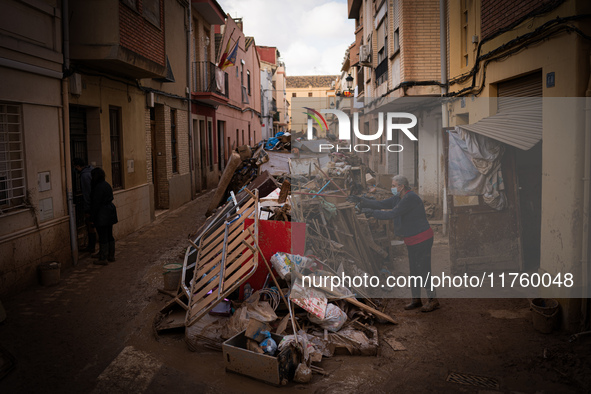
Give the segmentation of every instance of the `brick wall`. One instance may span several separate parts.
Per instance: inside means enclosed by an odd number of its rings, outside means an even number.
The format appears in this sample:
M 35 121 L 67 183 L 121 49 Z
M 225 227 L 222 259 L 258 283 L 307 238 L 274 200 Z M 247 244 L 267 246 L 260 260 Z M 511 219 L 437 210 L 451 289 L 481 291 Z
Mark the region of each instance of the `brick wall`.
M 190 169 L 189 156 L 189 136 L 188 115 L 187 111 L 178 109 L 176 113 L 177 113 L 177 146 L 178 170 L 181 175 L 189 173 Z
M 400 21 L 400 29 L 401 67 L 402 81 L 439 80 L 440 78 L 439 4 L 439 0 L 401 0 L 399 3 L 401 8 Z
M 160 25 L 158 28 L 143 16 L 143 0 L 136 0 L 137 11 L 119 1 L 119 13 L 120 45 L 144 57 L 161 65 L 166 66 L 165 57 L 164 23 L 164 13 L 163 0 L 160 0 Z
M 552 2 L 552 0 L 521 0 L 517 1 L 513 0 L 481 0 L 481 27 L 482 39 L 509 25 L 543 5 Z

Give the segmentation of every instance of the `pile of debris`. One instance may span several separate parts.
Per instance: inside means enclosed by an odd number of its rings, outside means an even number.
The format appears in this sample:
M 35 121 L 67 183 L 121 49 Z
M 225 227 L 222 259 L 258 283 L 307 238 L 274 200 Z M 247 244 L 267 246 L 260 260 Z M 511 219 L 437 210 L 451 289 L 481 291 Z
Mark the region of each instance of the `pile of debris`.
M 265 150 L 263 143 L 253 149 L 247 146 L 239 147 L 230 158 L 208 211 L 209 216 L 204 225 L 190 237 L 183 264 L 180 284 L 172 299 L 155 317 L 154 328 L 159 335 L 174 329 L 184 329 L 186 343 L 192 351 L 205 347 L 223 351 L 226 369 L 279 385 L 292 381 L 307 382 L 313 373 L 325 374 L 318 363 L 334 354 L 377 355 L 378 333 L 374 323 L 397 323 L 381 309 L 380 300 L 367 298 L 363 288 L 327 285 L 326 278 L 346 272 L 350 275 L 380 272 L 382 265 L 374 263 L 389 258 L 389 244 L 392 234 L 388 224 L 372 223 L 347 200 L 348 190 L 380 198 L 387 192 L 379 186 L 379 180 L 352 156 L 306 153 L 306 144 L 301 143 L 298 158 L 287 152 Z

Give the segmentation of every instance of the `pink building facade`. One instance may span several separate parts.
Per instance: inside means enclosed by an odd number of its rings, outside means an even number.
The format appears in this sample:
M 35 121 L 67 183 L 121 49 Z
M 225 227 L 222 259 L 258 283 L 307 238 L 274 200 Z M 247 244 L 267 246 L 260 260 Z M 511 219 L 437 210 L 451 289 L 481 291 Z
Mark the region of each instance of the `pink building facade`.
M 192 92 L 192 110 L 194 134 L 195 167 L 202 169 L 196 172 L 196 191 L 204 190 L 216 186 L 232 150 L 242 145 L 256 145 L 261 139 L 260 61 L 253 37 L 246 37 L 242 31 L 242 22 L 227 15 L 225 25 L 220 29 L 216 26 L 213 42 L 216 36 L 221 35 L 214 62 L 208 62 L 198 67 L 196 80 L 201 81 Z M 230 53 L 238 42 L 235 62 L 221 71 L 217 66 L 229 42 Z

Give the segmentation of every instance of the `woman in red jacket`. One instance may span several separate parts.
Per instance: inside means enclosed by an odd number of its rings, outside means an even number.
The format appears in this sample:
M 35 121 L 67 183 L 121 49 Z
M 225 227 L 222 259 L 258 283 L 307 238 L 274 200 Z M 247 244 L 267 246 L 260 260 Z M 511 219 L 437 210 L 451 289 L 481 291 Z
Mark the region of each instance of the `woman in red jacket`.
M 393 220 L 396 235 L 403 237 L 408 251 L 410 275 L 415 277 L 420 276 L 429 300 L 427 304 L 423 305 L 421 299 L 421 288 L 411 281 L 411 287 L 412 299 L 411 303 L 405 306 L 406 310 L 422 307 L 422 312 L 430 312 L 440 307 L 440 304 L 436 297 L 435 290 L 431 290 L 431 251 L 433 243 L 433 232 L 427 219 L 423 202 L 419 196 L 410 189 L 408 179 L 401 175 L 397 175 L 392 178 L 392 192 L 394 196 L 386 200 L 378 201 L 360 197 L 353 200 L 360 202 L 363 212 L 380 220 Z M 390 209 L 384 211 L 381 209 Z

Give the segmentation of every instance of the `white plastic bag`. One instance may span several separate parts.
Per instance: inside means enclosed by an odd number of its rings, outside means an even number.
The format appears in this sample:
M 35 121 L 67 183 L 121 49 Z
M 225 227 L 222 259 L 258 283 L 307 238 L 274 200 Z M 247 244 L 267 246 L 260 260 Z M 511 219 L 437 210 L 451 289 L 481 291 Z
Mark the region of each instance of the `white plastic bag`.
M 319 325 L 319 326 L 332 332 L 336 332 L 340 330 L 346 321 L 347 319 L 347 314 L 334 304 L 331 303 L 327 305 L 324 319 L 318 319 L 314 314 L 308 314 L 308 318 L 311 322 Z
M 304 268 L 311 268 L 316 265 L 315 260 L 304 256 L 296 255 L 286 253 L 276 252 L 271 258 L 271 262 L 274 268 L 282 279 L 290 280 L 290 272 L 293 270 L 297 270 L 298 272 L 302 272 Z

